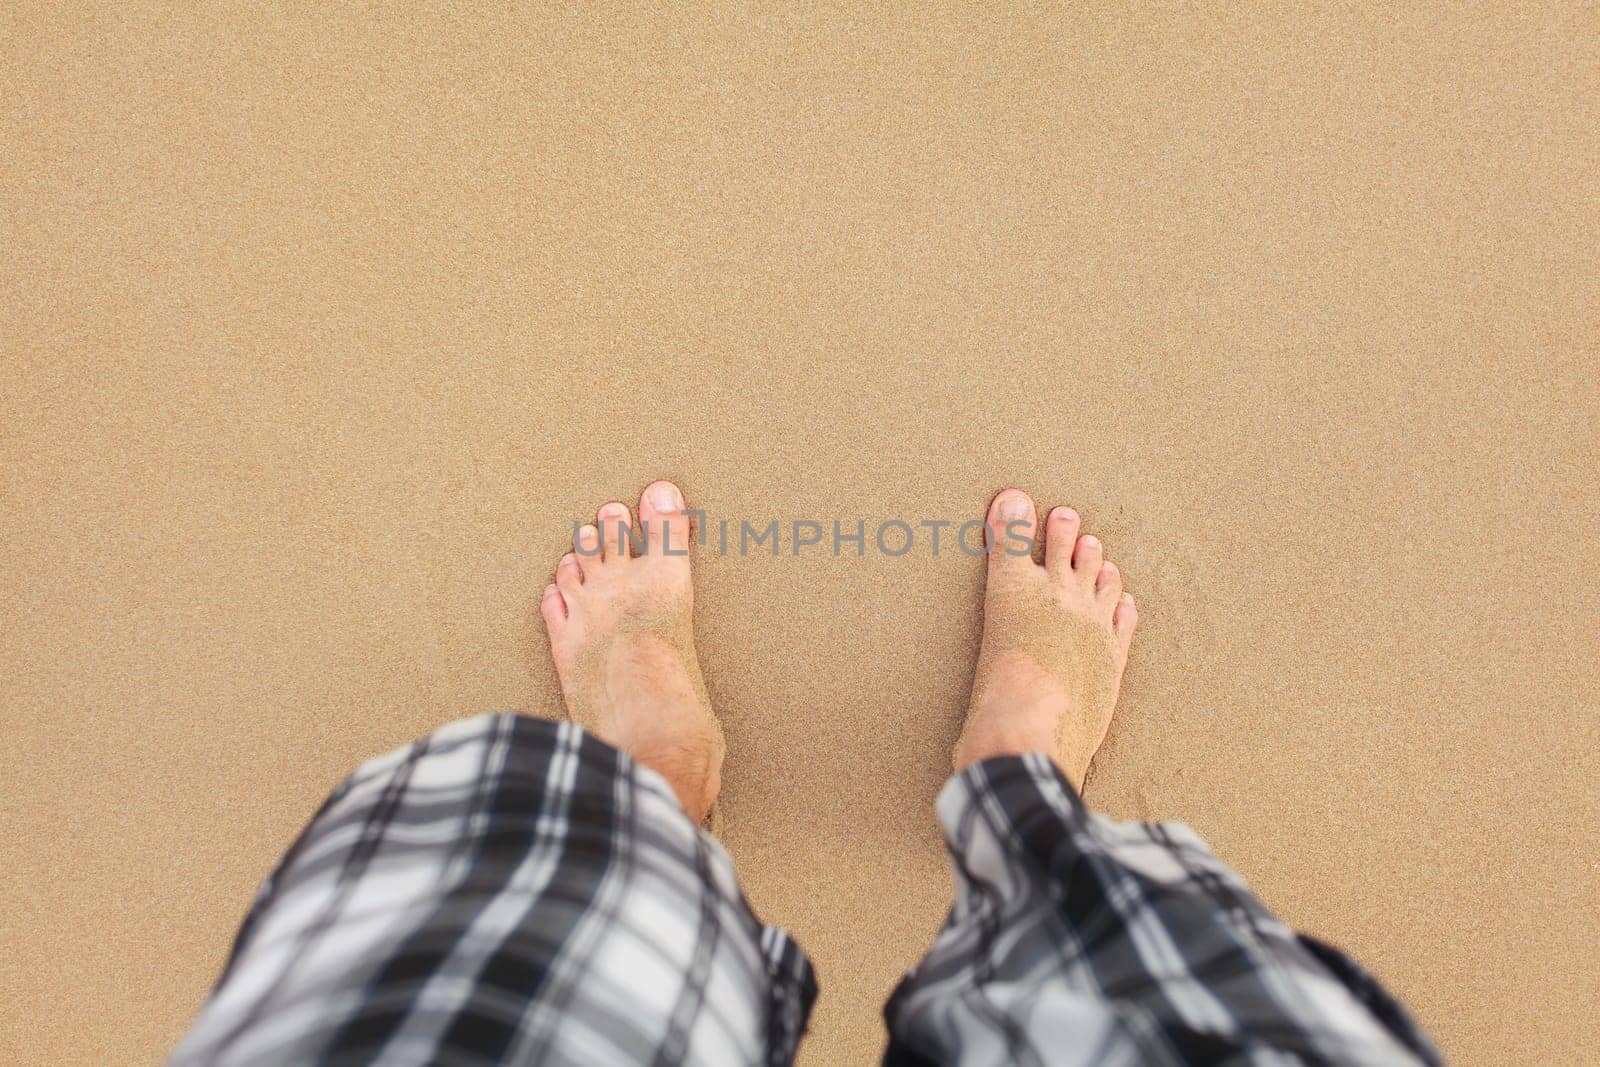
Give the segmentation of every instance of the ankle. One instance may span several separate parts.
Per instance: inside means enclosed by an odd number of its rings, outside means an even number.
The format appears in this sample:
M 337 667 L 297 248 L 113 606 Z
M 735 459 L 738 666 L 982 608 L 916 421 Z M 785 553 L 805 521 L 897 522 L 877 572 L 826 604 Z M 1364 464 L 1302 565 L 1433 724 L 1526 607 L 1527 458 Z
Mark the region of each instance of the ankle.
M 698 745 L 671 745 L 631 753 L 636 761 L 661 775 L 667 782 L 687 814 L 698 824 L 704 821 L 720 790 L 720 761 L 708 748 Z
M 1058 712 L 1052 710 L 1051 702 L 1034 697 L 1012 700 L 989 697 L 974 704 L 969 713 L 967 726 L 953 753 L 953 763 L 956 773 L 986 759 L 1040 752 L 1055 759 Z
M 1019 756 L 1037 752 L 1054 759 L 1054 746 L 1050 741 L 1040 737 L 1016 734 L 997 737 L 987 737 L 969 742 L 963 741 L 957 745 L 952 761 L 954 772 L 959 773 L 978 763 L 995 758 Z

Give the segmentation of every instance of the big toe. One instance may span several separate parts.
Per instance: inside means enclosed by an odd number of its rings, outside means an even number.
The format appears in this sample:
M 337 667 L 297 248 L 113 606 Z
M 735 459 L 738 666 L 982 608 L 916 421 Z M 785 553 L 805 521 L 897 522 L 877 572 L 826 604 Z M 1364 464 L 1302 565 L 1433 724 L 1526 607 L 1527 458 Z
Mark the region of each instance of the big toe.
M 640 497 L 639 513 L 644 532 L 645 553 L 652 555 L 671 557 L 682 557 L 687 555 L 690 536 L 690 524 L 683 493 L 673 482 L 659 480 L 648 485 Z
M 991 503 L 986 519 L 990 532 L 989 569 L 991 574 L 1006 573 L 1031 566 L 1037 523 L 1036 509 L 1032 498 L 1020 489 L 1008 488 L 997 495 Z

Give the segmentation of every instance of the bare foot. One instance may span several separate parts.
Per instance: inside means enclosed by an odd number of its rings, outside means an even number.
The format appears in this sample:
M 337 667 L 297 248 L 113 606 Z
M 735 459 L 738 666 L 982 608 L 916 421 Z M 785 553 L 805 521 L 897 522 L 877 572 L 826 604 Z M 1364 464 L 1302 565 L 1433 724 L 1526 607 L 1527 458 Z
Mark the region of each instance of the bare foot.
M 1022 552 L 1021 538 L 1038 539 L 1034 502 L 1021 490 L 1007 489 L 992 502 L 986 520 L 997 536 L 988 564 L 982 644 L 966 724 L 952 760 L 957 771 L 986 758 L 1039 751 L 1052 755 L 1074 786 L 1081 790 L 1091 759 L 1108 732 L 1137 617 L 1132 597 L 1124 592 L 1117 567 L 1103 558 L 1102 546 L 1094 536 L 1079 536 L 1080 519 L 1069 507 L 1054 508 L 1047 521 L 1044 567 Z
M 614 501 L 601 506 L 595 524 L 582 526 L 575 535 L 575 552 L 562 557 L 540 603 L 569 716 L 579 725 L 667 778 L 690 817 L 703 822 L 719 791 L 724 742 L 710 707 L 693 643 L 691 570 L 687 553 L 691 528 L 680 491 L 670 482 L 658 481 L 647 487 L 639 503 L 640 527 L 635 527 L 627 505 Z

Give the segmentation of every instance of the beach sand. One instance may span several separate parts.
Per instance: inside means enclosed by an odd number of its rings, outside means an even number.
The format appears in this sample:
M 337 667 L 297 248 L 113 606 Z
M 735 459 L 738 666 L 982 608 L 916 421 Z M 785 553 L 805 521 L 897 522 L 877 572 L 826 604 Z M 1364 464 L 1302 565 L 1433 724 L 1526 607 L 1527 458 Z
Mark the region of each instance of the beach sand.
M 929 21 L 855 10 L 565 18 L 552 15 L 198 13 L 15 7 L 0 38 L 0 471 L 0 706 L 0 1061 L 152 1063 L 171 1049 L 214 978 L 256 887 L 332 786 L 359 761 L 481 710 L 560 708 L 534 602 L 579 517 L 664 475 L 716 519 L 964 520 L 1007 484 L 1078 509 L 1121 566 L 1142 615 L 1119 715 L 1087 792 L 1111 814 L 1187 821 L 1290 923 L 1345 947 L 1391 985 L 1458 1063 L 1575 1062 L 1599 1045 L 1595 866 L 1600 498 L 1596 469 L 1600 126 L 1590 60 L 1600 42 L 1592 15 L 1554 3 L 1509 11 L 1119 14 L 1110 8 L 1001 19 L 975 8 Z M 866 1063 L 881 1049 L 880 1002 L 941 924 L 951 889 L 930 804 L 947 773 L 977 649 L 982 564 L 961 554 L 724 556 L 701 549 L 695 564 L 701 661 L 728 737 L 722 829 L 756 909 L 801 937 L 822 973 L 806 1065 Z

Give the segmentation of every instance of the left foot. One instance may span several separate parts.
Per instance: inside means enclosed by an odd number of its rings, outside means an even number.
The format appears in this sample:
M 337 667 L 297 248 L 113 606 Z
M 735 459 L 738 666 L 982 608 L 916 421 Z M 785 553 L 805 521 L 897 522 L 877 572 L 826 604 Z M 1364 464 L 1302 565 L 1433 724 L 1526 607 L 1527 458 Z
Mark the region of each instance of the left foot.
M 687 553 L 691 529 L 680 490 L 670 482 L 659 481 L 646 488 L 638 508 L 643 529 L 635 528 L 627 505 L 610 502 L 598 509 L 595 523 L 581 527 L 574 536 L 576 551 L 563 556 L 539 604 L 550 638 L 552 654 L 570 717 L 583 728 L 666 777 L 690 817 L 703 822 L 719 790 L 724 745 L 720 727 L 710 708 L 693 641 L 691 571 Z M 642 543 L 642 555 L 632 555 L 630 533 Z
M 1080 516 L 1065 506 L 1052 510 L 1044 527 L 1045 565 L 1036 564 L 1028 550 L 1040 534 L 1034 502 L 1022 491 L 1009 488 L 992 501 L 986 521 L 997 536 L 987 567 L 982 642 L 966 724 L 952 759 L 957 771 L 987 758 L 1041 751 L 1053 757 L 1075 788 L 1082 789 L 1092 757 L 1108 733 L 1137 620 L 1133 598 L 1123 590 L 1121 575 L 1094 536 L 1080 533 Z

